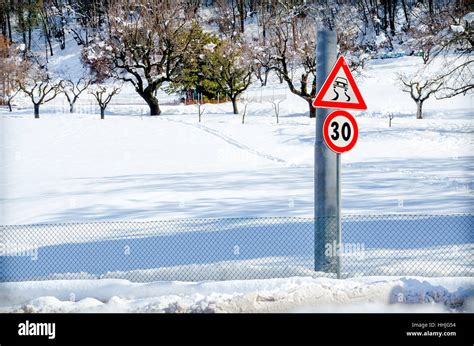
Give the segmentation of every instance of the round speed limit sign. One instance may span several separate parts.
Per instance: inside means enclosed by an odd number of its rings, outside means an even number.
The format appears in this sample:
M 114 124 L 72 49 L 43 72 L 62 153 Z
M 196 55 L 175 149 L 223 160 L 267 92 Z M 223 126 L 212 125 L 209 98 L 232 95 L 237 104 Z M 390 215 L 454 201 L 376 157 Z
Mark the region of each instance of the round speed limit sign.
M 351 150 L 356 144 L 358 137 L 358 127 L 355 118 L 350 113 L 341 110 L 337 110 L 328 115 L 323 125 L 323 132 L 325 141 L 330 149 L 337 153 L 342 153 Z

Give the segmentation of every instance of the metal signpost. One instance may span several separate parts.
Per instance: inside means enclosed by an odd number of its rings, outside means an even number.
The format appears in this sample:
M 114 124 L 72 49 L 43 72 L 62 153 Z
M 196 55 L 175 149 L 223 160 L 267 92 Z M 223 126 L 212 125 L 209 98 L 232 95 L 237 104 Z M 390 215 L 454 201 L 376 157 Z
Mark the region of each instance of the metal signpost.
M 342 240 L 341 220 L 340 153 L 350 151 L 358 140 L 358 126 L 353 116 L 344 111 L 339 111 L 335 109 L 368 109 L 357 86 L 344 58 L 340 56 L 337 60 L 337 40 L 335 31 L 321 30 L 317 34 L 316 61 L 317 65 L 317 94 L 313 104 L 316 109 L 315 166 L 315 182 L 314 187 L 315 209 L 315 253 L 314 264 L 315 270 L 331 273 L 336 273 L 337 277 L 341 278 L 340 247 Z M 330 108 L 336 110 L 331 113 Z

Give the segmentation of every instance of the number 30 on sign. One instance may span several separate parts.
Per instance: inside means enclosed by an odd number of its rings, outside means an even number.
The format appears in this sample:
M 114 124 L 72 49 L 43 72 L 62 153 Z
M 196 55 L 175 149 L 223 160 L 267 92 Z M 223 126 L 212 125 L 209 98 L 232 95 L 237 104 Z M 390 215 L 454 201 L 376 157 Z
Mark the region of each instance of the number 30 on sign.
M 325 141 L 330 149 L 337 153 L 342 153 L 351 150 L 356 144 L 358 137 L 358 127 L 355 118 L 350 113 L 341 110 L 337 110 L 328 115 L 323 126 L 323 132 Z

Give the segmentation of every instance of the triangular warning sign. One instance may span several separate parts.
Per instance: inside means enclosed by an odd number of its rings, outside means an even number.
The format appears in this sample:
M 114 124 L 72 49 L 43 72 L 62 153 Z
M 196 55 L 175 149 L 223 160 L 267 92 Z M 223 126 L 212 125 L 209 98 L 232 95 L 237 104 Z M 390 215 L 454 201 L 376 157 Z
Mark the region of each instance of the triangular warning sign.
M 347 109 L 367 110 L 366 104 L 359 90 L 343 56 L 340 56 L 337 61 L 313 102 L 314 107 L 324 108 Z

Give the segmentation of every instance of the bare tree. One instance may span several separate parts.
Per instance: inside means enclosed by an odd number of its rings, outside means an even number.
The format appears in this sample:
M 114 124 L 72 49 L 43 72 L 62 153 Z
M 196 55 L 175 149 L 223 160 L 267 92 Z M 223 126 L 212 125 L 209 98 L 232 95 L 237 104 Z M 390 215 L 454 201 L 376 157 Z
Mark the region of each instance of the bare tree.
M 137 92 L 149 106 L 151 115 L 157 115 L 161 113 L 156 93 L 163 83 L 172 81 L 177 74 L 192 39 L 193 23 L 186 20 L 186 16 L 181 2 L 134 0 L 115 0 L 111 5 L 109 16 L 109 33 L 107 37 L 96 40 L 87 47 L 84 56 L 87 63 L 93 64 L 97 61 L 107 62 L 110 71 L 114 71 L 115 77 L 132 84 Z
M 253 62 L 253 67 L 254 73 L 257 78 L 260 82 L 262 86 L 266 86 L 268 81 L 268 77 L 270 72 L 276 68 L 273 65 L 273 59 L 271 50 L 262 45 L 256 44 L 251 47 L 254 53 Z
M 437 42 L 436 38 L 431 31 L 427 31 L 426 26 L 420 25 L 409 28 L 409 32 L 415 43 L 414 43 L 413 47 L 416 54 L 420 55 L 422 59 L 424 64 L 427 64 L 430 60 L 433 50 L 436 50 Z
M 5 96 L 6 102 L 9 108 L 9 111 L 12 112 L 12 103 L 13 99 L 17 96 L 20 90 L 19 86 L 17 81 L 13 81 L 10 85 L 10 88 L 5 92 Z
M 417 26 L 412 26 L 406 31 L 411 39 L 411 45 L 415 51 L 414 54 L 421 56 L 424 64 L 428 64 L 429 61 L 440 52 L 441 48 L 440 44 L 442 40 L 441 36 L 445 35 L 440 33 L 445 29 L 446 25 L 450 22 L 450 15 L 445 12 L 441 12 L 434 16 L 432 14 L 432 10 L 426 4 L 420 3 L 418 11 L 417 10 L 413 16 L 417 21 Z
M 450 21 L 449 29 L 442 30 L 438 36 L 439 47 L 433 55 L 430 63 L 435 63 L 436 59 L 443 61 L 442 66 L 438 68 L 444 72 L 445 83 L 441 89 L 436 95 L 436 99 L 450 98 L 457 95 L 466 94 L 474 89 L 474 60 L 473 56 L 474 48 L 474 27 L 472 23 L 472 19 L 469 20 L 468 7 L 456 7 L 443 16 L 449 17 Z M 448 11 L 449 9 L 443 10 Z
M 411 98 L 415 101 L 417 107 L 416 118 L 419 119 L 423 119 L 423 105 L 426 100 L 432 95 L 439 91 L 443 85 L 444 81 L 444 76 L 435 76 L 431 77 L 418 74 L 410 76 L 403 74 L 399 74 L 398 78 L 401 84 L 402 89 L 401 90 L 410 94 Z
M 474 89 L 473 74 L 474 60 L 472 56 L 474 42 L 473 38 L 472 24 L 464 15 L 468 12 L 468 8 L 455 4 L 454 7 L 448 6 L 434 16 L 431 15 L 432 7 L 429 18 L 430 30 L 437 29 L 432 32 L 434 46 L 425 60 L 424 72 L 411 77 L 399 75 L 404 91 L 408 92 L 417 104 L 417 118 L 421 119 L 423 102 L 432 94 L 438 99 L 450 98 L 457 95 L 466 94 Z M 430 75 L 430 69 L 437 72 Z
M 63 81 L 63 92 L 65 95 L 70 107 L 70 113 L 74 113 L 74 106 L 79 97 L 90 85 L 92 81 L 84 76 L 75 81 L 71 77 Z
M 450 45 L 442 46 L 430 60 L 421 71 L 414 75 L 410 76 L 399 74 L 399 79 L 402 85 L 402 90 L 409 93 L 417 105 L 417 118 L 421 120 L 423 102 L 432 95 L 437 99 L 441 99 L 450 98 L 462 94 L 464 95 L 474 90 L 473 74 L 474 60 L 472 57 L 472 45 L 466 39 L 463 51 L 463 47 L 458 38 L 453 41 L 459 44 L 450 43 Z M 457 52 L 454 54 L 439 55 L 442 50 Z M 453 48 L 457 46 L 458 50 L 449 50 L 448 47 Z M 430 71 L 435 69 L 436 73 Z M 470 44 L 471 46 L 465 47 Z
M 236 5 L 236 0 L 226 1 L 228 0 L 216 0 L 214 8 L 216 15 L 210 20 L 210 24 L 216 25 L 220 33 L 224 35 L 225 37 L 230 38 L 236 35 L 238 30 L 237 27 L 237 22 L 238 10 L 235 5 Z
M 390 112 L 388 112 L 388 115 L 387 113 L 389 120 L 389 126 L 390 128 L 392 124 L 392 120 L 394 119 L 394 113 Z
M 50 101 L 57 97 L 62 91 L 62 81 L 55 82 L 45 73 L 43 71 L 39 72 L 36 71 L 29 75 L 29 77 L 18 81 L 19 87 L 31 100 L 34 106 L 34 117 L 39 119 L 40 115 L 39 111 L 41 105 Z
M 272 47 L 274 64 L 274 68 L 287 84 L 292 93 L 304 99 L 308 104 L 310 117 L 316 117 L 316 109 L 312 106 L 312 102 L 316 95 L 316 62 L 314 57 L 315 37 L 313 30 L 301 29 L 313 25 L 311 21 L 307 17 L 307 24 L 299 26 L 301 31 L 298 34 L 298 39 L 295 38 L 293 30 L 293 22 L 287 20 L 285 14 L 280 14 L 280 17 L 275 22 L 271 29 L 272 35 Z M 296 66 L 301 66 L 302 70 L 297 81 L 293 77 Z M 299 83 L 299 88 L 296 84 Z
M 284 100 L 282 99 L 280 100 L 272 100 L 271 103 L 273 107 L 276 118 L 277 124 L 279 123 L 280 105 Z
M 118 85 L 112 84 L 106 85 L 96 85 L 88 92 L 94 96 L 100 108 L 101 119 L 105 119 L 105 111 L 108 105 L 114 96 L 120 92 L 122 85 Z
M 461 94 L 465 95 L 474 90 L 474 59 L 470 56 L 463 56 L 453 61 L 447 61 L 447 65 L 445 65 L 443 69 L 447 71 L 444 76 L 444 82 L 442 88 L 434 95 L 438 99 L 450 98 Z
M 449 2 L 443 5 L 432 1 L 417 4 L 418 9 L 413 16 L 417 19 L 418 25 L 410 28 L 407 32 L 414 42 L 415 53 L 420 54 L 427 70 L 432 69 L 439 71 L 439 76 L 434 79 L 444 82 L 435 94 L 436 99 L 448 98 L 474 90 L 473 65 L 474 60 L 472 56 L 474 43 L 472 20 L 467 19 L 471 10 L 468 2 L 459 1 Z

